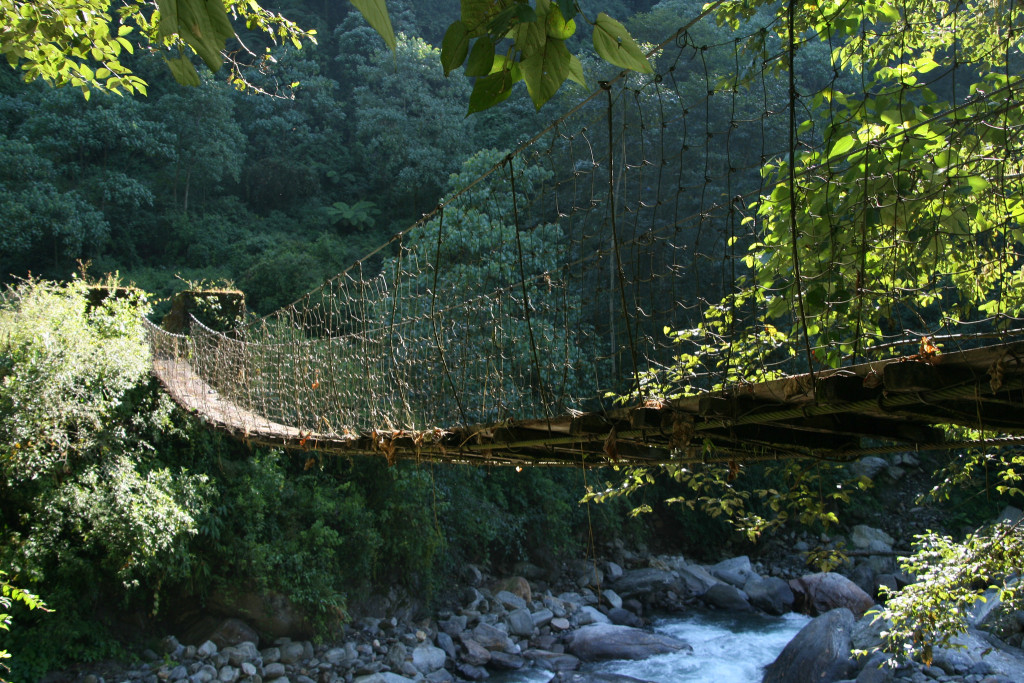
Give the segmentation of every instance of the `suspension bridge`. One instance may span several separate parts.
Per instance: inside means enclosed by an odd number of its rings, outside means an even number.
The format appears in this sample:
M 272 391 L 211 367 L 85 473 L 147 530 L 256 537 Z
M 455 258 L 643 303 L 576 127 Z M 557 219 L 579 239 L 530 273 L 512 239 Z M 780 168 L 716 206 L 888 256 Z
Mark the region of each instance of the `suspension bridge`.
M 792 458 L 853 459 L 866 453 L 1024 443 L 1024 302 L 1020 302 L 1023 84 L 1011 75 L 989 88 L 963 89 L 970 65 L 954 53 L 946 66 L 891 86 L 868 83 L 850 98 L 888 98 L 883 127 L 857 119 L 867 108 L 837 106 L 834 94 L 854 80 L 848 67 L 809 68 L 813 41 L 796 38 L 779 16 L 745 24 L 742 35 L 724 33 L 707 16 L 688 23 L 654 51 L 655 75 L 622 74 L 601 82 L 557 121 L 511 152 L 482 152 L 468 162 L 433 212 L 300 300 L 265 317 L 224 324 L 231 292 L 193 292 L 173 330 L 149 325 L 155 373 L 175 401 L 212 425 L 255 444 L 377 457 L 510 466 L 602 466 Z M 778 57 L 746 51 L 749 38 L 775 34 Z M 1001 36 L 1007 54 L 1018 47 L 1021 31 Z M 949 94 L 948 102 L 931 103 L 924 90 Z

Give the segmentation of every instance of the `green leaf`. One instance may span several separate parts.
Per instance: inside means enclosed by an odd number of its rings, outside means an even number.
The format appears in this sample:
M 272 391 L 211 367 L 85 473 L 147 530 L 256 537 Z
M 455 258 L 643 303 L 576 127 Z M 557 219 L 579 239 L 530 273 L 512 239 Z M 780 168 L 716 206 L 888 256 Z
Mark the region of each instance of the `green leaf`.
M 384 0 L 349 0 L 357 8 L 370 26 L 375 29 L 392 52 L 396 51 L 397 43 L 388 11 Z
M 462 65 L 468 53 L 469 45 L 469 29 L 463 21 L 456 21 L 451 24 L 446 31 L 441 43 L 441 62 L 445 76 Z
M 187 57 L 183 56 L 178 58 L 165 60 L 168 65 L 175 80 L 180 84 L 184 85 L 199 86 L 200 80 L 197 72 L 191 61 Z
M 530 96 L 538 110 L 555 94 L 568 75 L 572 56 L 561 40 L 553 39 L 548 39 L 542 50 L 524 58 L 520 65 Z
M 564 17 L 558 5 L 551 7 L 547 15 L 546 25 L 546 29 L 548 37 L 564 40 L 569 38 L 575 33 L 576 27 L 575 21 L 571 18 L 567 21 Z
M 512 86 L 515 82 L 510 71 L 502 70 L 488 76 L 477 79 L 470 97 L 467 115 L 485 110 L 503 101 L 509 97 Z
M 600 57 L 614 65 L 642 73 L 653 73 L 653 68 L 637 44 L 622 24 L 602 12 L 598 16 L 594 25 L 593 42 L 595 49 Z
M 829 160 L 849 152 L 854 147 L 856 140 L 851 134 L 838 140 L 833 146 L 828 155 Z
M 576 9 L 575 0 L 557 0 L 557 5 L 562 16 L 571 19 L 575 16 L 577 10 Z
M 465 75 L 473 77 L 490 75 L 495 57 L 495 50 L 493 42 L 490 37 L 485 35 L 478 38 L 474 44 L 467 63 L 466 64 Z
M 587 86 L 583 69 L 582 64 L 578 58 L 574 55 L 571 55 L 569 66 L 568 79 L 577 83 L 586 88 Z

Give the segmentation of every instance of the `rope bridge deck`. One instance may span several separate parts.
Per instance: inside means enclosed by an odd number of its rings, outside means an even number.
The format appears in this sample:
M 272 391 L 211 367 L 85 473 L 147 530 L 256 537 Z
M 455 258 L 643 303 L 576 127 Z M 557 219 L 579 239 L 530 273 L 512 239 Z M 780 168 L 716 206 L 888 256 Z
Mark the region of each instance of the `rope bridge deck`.
M 500 465 L 654 464 L 665 461 L 791 457 L 848 458 L 874 449 L 954 448 L 966 441 L 1015 444 L 1024 426 L 1021 362 L 1024 315 L 1024 81 L 1004 62 L 1024 47 L 1024 5 L 978 6 L 970 0 L 937 17 L 909 3 L 852 31 L 842 3 L 823 7 L 793 3 L 740 20 L 736 31 L 707 17 L 673 17 L 686 3 L 660 3 L 638 27 L 683 25 L 651 54 L 655 74 L 609 74 L 565 114 L 513 151 L 482 151 L 465 162 L 434 211 L 290 306 L 216 332 L 205 324 L 224 317 L 215 300 L 196 314 L 185 337 L 151 328 L 155 371 L 179 404 L 250 442 L 336 452 Z M 974 11 L 1008 30 L 977 32 Z M 952 36 L 941 51 L 920 47 L 936 36 Z M 963 436 L 948 436 L 938 425 L 960 426 Z

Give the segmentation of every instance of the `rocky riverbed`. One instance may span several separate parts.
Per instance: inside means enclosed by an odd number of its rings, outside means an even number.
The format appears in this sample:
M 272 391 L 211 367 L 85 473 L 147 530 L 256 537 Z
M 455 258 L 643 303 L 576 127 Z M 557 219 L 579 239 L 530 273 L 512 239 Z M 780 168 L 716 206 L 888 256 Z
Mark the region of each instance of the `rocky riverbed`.
M 873 549 L 878 555 L 865 554 L 846 569 L 865 587 L 836 572 L 786 576 L 793 565 L 753 563 L 744 555 L 706 566 L 678 556 L 638 557 L 621 551 L 615 560 L 579 563 L 551 581 L 514 576 L 501 581 L 489 580 L 476 568 L 468 567 L 456 602 L 427 618 L 361 617 L 345 628 L 344 636 L 326 644 L 280 637 L 266 643 L 250 625 L 234 617 L 222 620 L 192 642 L 183 643 L 173 636 L 165 637 L 158 648 L 143 652 L 140 662 L 130 666 L 111 664 L 49 674 L 45 683 L 76 681 L 84 683 L 381 683 L 479 681 L 498 673 L 530 669 L 544 672 L 557 682 L 632 680 L 607 674 L 579 673 L 582 665 L 601 660 L 642 659 L 664 653 L 689 651 L 688 642 L 645 629 L 652 614 L 683 613 L 697 606 L 725 611 L 758 611 L 777 615 L 796 609 L 815 616 L 766 671 L 764 680 L 774 683 L 812 681 L 883 681 L 1005 683 L 1024 681 L 1024 656 L 1017 648 L 974 628 L 964 639 L 964 650 L 939 651 L 930 665 L 885 666 L 881 654 L 858 660 L 848 656 L 850 649 L 877 646 L 882 627 L 865 614 L 875 603 L 873 592 L 889 579 L 890 564 L 874 562 L 878 558 L 891 559 L 891 541 L 875 528 L 856 528 L 846 542 L 855 548 Z M 1018 645 L 1024 619 L 1016 614 Z M 523 567 L 524 574 L 537 575 L 536 568 Z

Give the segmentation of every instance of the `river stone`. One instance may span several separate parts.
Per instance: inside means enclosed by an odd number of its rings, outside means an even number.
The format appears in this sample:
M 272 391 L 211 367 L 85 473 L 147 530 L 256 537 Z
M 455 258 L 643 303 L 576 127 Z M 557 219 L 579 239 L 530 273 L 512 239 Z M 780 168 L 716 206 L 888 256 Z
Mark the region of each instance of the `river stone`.
M 622 608 L 623 604 L 622 598 L 613 590 L 609 589 L 605 589 L 602 593 L 602 596 L 609 606 L 613 608 Z
M 578 573 L 576 581 L 577 585 L 581 588 L 593 586 L 601 586 L 604 582 L 604 576 L 602 570 L 593 564 L 589 563 Z
M 794 603 L 797 609 L 813 616 L 821 615 L 833 609 L 843 607 L 849 609 L 858 619 L 875 604 L 873 599 L 858 586 L 842 575 L 831 572 L 806 575 L 788 582 L 795 596 Z
M 489 667 L 508 670 L 517 670 L 522 668 L 525 664 L 524 658 L 520 655 L 497 651 L 491 652 L 491 658 L 488 664 Z
M 424 643 L 422 643 L 413 650 L 412 655 L 412 664 L 416 669 L 425 674 L 443 668 L 447 657 L 446 653 L 443 649 Z
M 457 615 L 439 623 L 440 630 L 454 638 L 467 629 L 468 619 L 465 615 Z
M 565 653 L 558 653 L 542 650 L 534 649 L 530 649 L 523 652 L 523 657 L 532 662 L 534 665 L 549 671 L 557 672 L 562 671 L 572 671 L 578 669 L 580 665 L 580 660 L 573 655 Z
M 690 594 L 698 596 L 702 595 L 712 586 L 720 582 L 703 567 L 699 565 L 692 565 L 678 569 L 679 575 L 686 592 Z
M 585 626 L 591 624 L 610 624 L 610 619 L 604 614 L 594 607 L 588 605 L 580 608 L 576 618 L 578 626 Z
M 280 661 L 286 664 L 294 663 L 302 659 L 305 652 L 304 644 L 300 642 L 289 642 L 280 646 Z
M 286 675 L 286 669 L 284 664 L 280 662 L 274 662 L 269 664 L 265 664 L 263 668 L 263 678 L 266 680 Z
M 424 677 L 430 683 L 453 683 L 454 679 L 453 675 L 445 669 L 442 668 L 431 672 Z
M 281 656 L 280 648 L 276 646 L 266 648 L 261 651 L 261 656 L 264 664 L 278 662 Z
M 536 628 L 541 628 L 549 624 L 554 617 L 554 613 L 549 608 L 541 608 L 531 614 L 531 620 Z
M 477 587 L 481 585 L 483 581 L 483 576 L 481 571 L 474 565 L 465 565 L 461 572 L 463 580 L 470 586 Z
M 475 627 L 472 631 L 472 638 L 488 650 L 505 650 L 511 647 L 512 642 L 507 633 L 496 626 L 482 622 Z
M 888 466 L 888 462 L 880 457 L 874 456 L 867 456 L 855 462 L 850 465 L 850 470 L 853 475 L 857 477 L 866 477 L 871 480 L 880 472 Z
M 591 661 L 607 659 L 627 659 L 634 660 L 645 659 L 654 655 L 683 651 L 692 652 L 692 647 L 683 640 L 634 628 L 609 624 L 592 624 L 581 628 L 568 636 L 566 645 L 569 652 L 584 661 Z
M 407 683 L 413 680 L 390 672 L 378 672 L 373 674 L 356 677 L 353 683 Z
M 234 683 L 240 678 L 240 670 L 232 666 L 228 665 L 221 668 L 218 674 L 217 680 L 221 683 Z
M 196 653 L 199 658 L 207 658 L 212 656 L 217 653 L 217 646 L 212 641 L 208 640 L 200 645 Z
M 624 570 L 620 565 L 611 561 L 605 563 L 603 568 L 606 579 L 611 582 L 617 581 L 619 579 L 624 575 Z
M 454 660 L 457 659 L 457 650 L 453 640 L 447 633 L 439 632 L 436 637 L 436 643 L 440 648 L 444 650 L 448 657 Z
M 642 619 L 632 612 L 623 608 L 613 608 L 608 611 L 608 617 L 613 624 L 634 627 L 640 627 L 644 625 Z
M 737 612 L 751 610 L 751 606 L 748 601 L 747 595 L 740 589 L 728 583 L 719 583 L 709 588 L 701 598 L 708 605 L 724 610 Z
M 826 613 L 809 622 L 789 643 L 775 661 L 766 667 L 762 683 L 805 683 L 809 681 L 837 681 L 848 678 L 854 673 L 856 666 L 849 654 L 852 646 L 851 635 L 855 622 L 854 614 L 848 609 L 840 608 Z
M 483 680 L 489 677 L 487 670 L 479 666 L 472 665 L 468 663 L 461 663 L 457 668 L 459 675 L 468 680 Z
M 510 592 L 511 591 L 502 590 L 495 595 L 495 599 L 507 609 L 510 610 L 525 609 L 527 605 L 526 600 L 519 596 Z
M 181 680 L 187 677 L 188 673 L 188 669 L 183 665 L 178 665 L 171 669 L 168 675 L 168 679 L 172 681 L 176 681 Z
M 747 581 L 743 588 L 751 605 L 769 614 L 776 615 L 781 615 L 791 611 L 794 601 L 794 594 L 786 581 L 777 577 L 767 577 L 763 578 L 755 575 Z
M 614 587 L 617 593 L 624 597 L 642 597 L 653 593 L 672 590 L 680 593 L 681 583 L 678 577 L 670 571 L 653 568 L 643 568 L 625 572 L 621 578 L 614 582 Z
M 529 610 L 525 608 L 513 610 L 507 616 L 507 622 L 511 634 L 526 637 L 532 635 L 535 627 L 533 618 Z
M 745 556 L 739 556 L 725 560 L 707 568 L 708 572 L 716 578 L 741 589 L 749 579 L 756 575 L 752 568 L 749 557 Z
M 257 668 L 252 662 L 242 662 L 240 668 L 243 676 L 250 677 L 254 676 L 258 673 Z
M 259 656 L 259 651 L 254 642 L 246 641 L 238 644 L 226 647 L 221 653 L 227 655 L 229 663 L 233 666 L 238 666 L 245 661 L 255 661 Z
M 552 611 L 554 617 L 564 617 L 568 616 L 569 612 L 565 602 L 552 596 L 545 595 L 542 599 L 542 602 L 544 606 Z
M 854 546 L 859 549 L 878 550 L 891 551 L 893 545 L 895 541 L 891 536 L 882 530 L 861 524 L 854 526 L 850 534 L 850 539 Z
M 471 638 L 464 638 L 461 640 L 466 652 L 461 659 L 468 664 L 475 666 L 485 666 L 489 661 L 491 656 L 490 651 L 481 644 Z
M 551 628 L 560 631 L 565 631 L 570 629 L 571 627 L 569 620 L 563 617 L 556 617 L 551 620 L 550 624 Z

